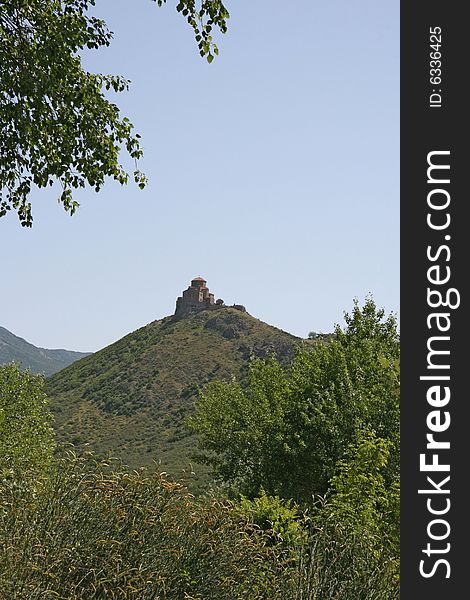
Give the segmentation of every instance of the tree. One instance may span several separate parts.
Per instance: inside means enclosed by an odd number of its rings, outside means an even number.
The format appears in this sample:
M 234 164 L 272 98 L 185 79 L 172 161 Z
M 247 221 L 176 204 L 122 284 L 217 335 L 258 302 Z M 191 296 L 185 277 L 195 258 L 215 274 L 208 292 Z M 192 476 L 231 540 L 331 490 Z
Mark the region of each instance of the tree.
M 359 431 L 354 442 L 350 444 L 343 459 L 339 460 L 326 497 L 318 499 L 312 506 L 307 519 L 307 543 L 301 554 L 299 573 L 305 597 L 353 599 L 362 598 L 377 598 L 390 600 L 399 598 L 399 556 L 400 552 L 399 537 L 400 530 L 399 507 L 399 474 L 391 485 L 387 485 L 384 475 L 390 457 L 391 441 L 379 438 L 370 431 Z
M 200 460 L 210 465 L 219 478 L 249 497 L 255 497 L 263 489 L 269 494 L 308 502 L 313 494 L 324 494 L 336 469 L 337 462 L 343 458 L 350 444 L 355 441 L 360 431 L 365 430 L 390 443 L 390 457 L 385 475 L 388 486 L 399 471 L 399 396 L 398 373 L 399 341 L 394 315 L 385 318 L 384 310 L 378 310 L 370 297 L 361 308 L 356 300 L 351 314 L 346 314 L 346 329 L 336 327 L 334 339 L 299 351 L 292 365 L 285 369 L 274 360 L 256 361 L 251 364 L 247 387 L 235 381 L 208 383 L 197 403 L 195 415 L 189 421 L 190 427 L 199 434 Z
M 344 459 L 338 461 L 335 474 L 330 482 L 330 487 L 326 502 L 318 519 L 319 524 L 326 518 L 347 525 L 356 536 L 372 536 L 376 541 L 377 548 L 381 548 L 386 540 L 395 556 L 399 556 L 399 476 L 397 472 L 391 485 L 387 485 L 384 476 L 390 456 L 391 442 L 378 437 L 369 431 L 359 431 L 356 439 L 347 449 Z
M 51 461 L 55 444 L 51 416 L 47 409 L 47 399 L 43 389 L 44 380 L 42 376 L 32 374 L 28 371 L 22 371 L 13 363 L 0 366 L 0 472 L 10 471 L 17 476 L 35 475 L 45 469 Z
M 133 134 L 133 126 L 127 117 L 121 117 L 119 108 L 105 97 L 104 90 L 125 91 L 131 83 L 120 76 L 89 73 L 83 68 L 79 51 L 109 46 L 112 36 L 104 21 L 90 15 L 89 10 L 96 0 L 5 0 L 0 3 L 0 218 L 12 209 L 17 211 L 21 225 L 31 227 L 33 219 L 29 198 L 32 187 L 45 188 L 59 181 L 62 190 L 58 199 L 68 213 L 73 214 L 78 206 L 71 190 L 90 186 L 98 192 L 108 176 L 125 185 L 130 178 L 118 160 L 122 145 L 136 162 L 134 179 L 140 188 L 145 187 L 146 177 L 137 169 L 137 160 L 143 155 L 138 134 Z M 211 34 L 213 26 L 225 33 L 228 13 L 221 0 L 180 0 L 175 8 L 184 15 L 194 32 L 200 54 L 210 62 L 218 51 Z M 167 0 L 153 0 L 160 6 Z

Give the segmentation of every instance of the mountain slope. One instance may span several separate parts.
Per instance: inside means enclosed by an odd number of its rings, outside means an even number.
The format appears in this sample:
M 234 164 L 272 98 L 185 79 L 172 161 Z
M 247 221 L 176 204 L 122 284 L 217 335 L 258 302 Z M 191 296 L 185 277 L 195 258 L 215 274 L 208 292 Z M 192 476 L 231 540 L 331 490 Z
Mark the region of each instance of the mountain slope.
M 48 377 L 79 359 L 89 355 L 89 353 L 76 352 L 60 349 L 53 349 L 53 350 L 37 347 L 0 326 L 0 364 L 5 364 L 11 362 L 19 363 L 24 369 L 28 368 L 34 373 L 42 373 Z
M 112 452 L 133 468 L 161 459 L 161 468 L 173 473 L 188 466 L 195 439 L 184 428 L 184 420 L 191 410 L 199 386 L 213 379 L 242 378 L 246 375 L 250 356 L 268 356 L 274 353 L 280 360 L 287 361 L 293 357 L 299 339 L 234 308 L 223 307 L 217 310 L 205 310 L 178 320 L 172 316 L 153 322 L 100 351 L 70 366 L 48 380 L 47 390 L 56 420 L 56 428 L 60 439 L 78 445 L 89 444 L 89 448 L 99 453 Z

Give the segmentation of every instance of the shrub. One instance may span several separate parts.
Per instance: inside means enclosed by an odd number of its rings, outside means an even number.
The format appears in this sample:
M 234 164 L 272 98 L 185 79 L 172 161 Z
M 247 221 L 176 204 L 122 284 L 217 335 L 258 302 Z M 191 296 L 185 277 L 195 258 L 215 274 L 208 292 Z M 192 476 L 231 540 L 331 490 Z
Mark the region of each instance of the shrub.
M 301 519 L 301 515 L 298 508 L 293 502 L 293 500 L 285 500 L 281 499 L 277 496 L 269 496 L 263 490 L 261 496 L 251 500 L 243 496 L 239 503 L 239 510 L 251 521 L 269 534 L 272 538 L 273 543 L 282 542 L 286 547 L 294 548 L 300 545 L 303 539 L 303 533 Z

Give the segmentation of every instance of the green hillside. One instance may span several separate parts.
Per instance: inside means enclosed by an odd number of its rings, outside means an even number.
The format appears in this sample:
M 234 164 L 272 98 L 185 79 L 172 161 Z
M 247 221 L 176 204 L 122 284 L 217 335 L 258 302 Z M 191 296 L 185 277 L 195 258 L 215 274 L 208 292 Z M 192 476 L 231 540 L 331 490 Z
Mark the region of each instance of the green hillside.
M 62 349 L 46 349 L 37 347 L 0 326 L 0 364 L 6 364 L 12 362 L 19 364 L 23 369 L 29 369 L 34 373 L 41 373 L 48 377 L 81 358 L 89 355 L 89 353 L 76 352 Z
M 176 474 L 189 465 L 191 454 L 194 448 L 194 440 L 184 426 L 184 420 L 191 410 L 198 387 L 213 379 L 243 378 L 246 373 L 250 356 L 268 356 L 273 354 L 282 361 L 289 361 L 293 356 L 299 339 L 234 308 L 221 307 L 188 315 L 180 319 L 169 317 L 153 322 L 100 351 L 79 361 L 55 375 L 47 381 L 47 390 L 56 421 L 56 427 L 60 440 L 80 446 L 89 443 L 89 448 L 101 454 L 108 452 L 123 459 L 131 467 L 149 464 L 154 460 L 161 461 L 160 469 Z

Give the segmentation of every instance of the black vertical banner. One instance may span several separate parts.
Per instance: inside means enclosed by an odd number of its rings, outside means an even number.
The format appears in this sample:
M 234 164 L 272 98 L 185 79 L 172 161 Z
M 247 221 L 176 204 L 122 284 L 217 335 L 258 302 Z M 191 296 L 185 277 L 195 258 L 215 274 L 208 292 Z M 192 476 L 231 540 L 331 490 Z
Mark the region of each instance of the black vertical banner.
M 401 596 L 402 600 L 468 598 L 470 526 L 467 511 L 470 506 L 470 469 L 467 465 L 470 455 L 470 398 L 464 382 L 470 373 L 468 312 L 468 286 L 470 255 L 470 230 L 466 217 L 470 199 L 466 186 L 470 155 L 467 145 L 470 134 L 467 93 L 470 53 L 468 42 L 468 23 L 464 16 L 465 3 L 418 0 L 401 4 L 401 339 L 402 348 L 401 391 L 402 438 L 401 461 Z

